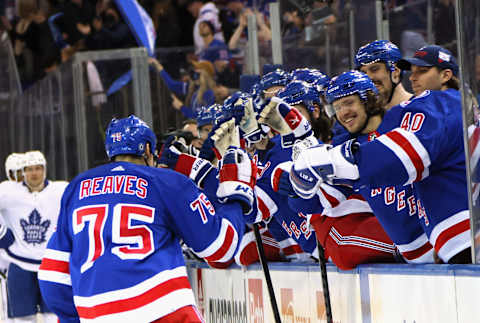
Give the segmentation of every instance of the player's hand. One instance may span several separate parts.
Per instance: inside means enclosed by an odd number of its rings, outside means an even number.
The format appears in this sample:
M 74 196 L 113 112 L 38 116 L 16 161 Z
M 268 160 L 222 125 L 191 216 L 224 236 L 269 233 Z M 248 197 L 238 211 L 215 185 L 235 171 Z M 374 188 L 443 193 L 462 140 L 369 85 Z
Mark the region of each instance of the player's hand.
M 297 109 L 284 102 L 280 97 L 272 97 L 261 110 L 258 121 L 259 123 L 263 123 L 268 125 L 282 136 L 282 147 L 286 148 L 292 146 L 297 140 L 301 140 L 313 134 L 311 126 L 307 119 L 303 117 Z
M 240 148 L 240 138 L 238 128 L 235 124 L 235 119 L 231 119 L 220 124 L 216 129 L 212 130 L 213 134 L 211 137 L 214 143 L 214 146 L 219 156 L 224 156 L 226 152 L 229 147 L 235 147 Z
M 213 165 L 207 160 L 187 154 L 189 148 L 181 138 L 178 139 L 172 136 L 166 141 L 161 151 L 160 156 L 158 159 L 158 167 L 169 168 L 183 174 L 191 179 L 200 187 L 202 186 L 203 178 L 213 169 Z
M 320 145 L 301 151 L 290 173 L 290 180 L 295 191 L 299 196 L 305 199 L 311 198 L 317 191 L 322 182 L 337 183 L 344 179 L 351 180 L 356 180 L 360 177 L 358 168 L 355 163 L 354 152 L 358 144 L 353 140 L 349 140 L 343 144 L 335 147 L 328 145 Z
M 235 147 L 231 147 L 226 152 L 221 162 L 219 178 L 220 182 L 217 192 L 218 197 L 220 202 L 225 203 L 229 201 L 236 201 L 242 204 L 244 213 L 247 217 L 246 220 L 251 223 L 254 222 L 254 218 L 257 214 L 256 209 L 256 198 L 254 193 L 254 189 L 256 182 L 256 177 L 257 169 L 255 164 L 250 159 L 248 155 L 244 150 Z
M 293 146 L 292 149 L 292 153 L 291 157 L 292 161 L 293 161 L 297 160 L 298 156 L 302 151 L 314 146 L 318 145 L 319 143 L 318 139 L 313 136 L 310 136 L 302 140 L 297 141 Z

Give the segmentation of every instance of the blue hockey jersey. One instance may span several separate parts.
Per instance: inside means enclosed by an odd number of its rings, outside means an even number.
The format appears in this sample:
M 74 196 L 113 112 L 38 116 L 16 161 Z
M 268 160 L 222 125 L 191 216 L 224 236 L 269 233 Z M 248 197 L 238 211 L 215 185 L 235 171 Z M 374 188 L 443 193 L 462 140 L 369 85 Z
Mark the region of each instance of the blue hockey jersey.
M 208 199 L 187 177 L 169 170 L 152 168 L 125 162 L 114 162 L 88 171 L 75 178 L 67 188 L 62 199 L 57 229 L 49 242 L 39 273 L 40 287 L 48 307 L 64 322 L 88 321 L 94 319 L 99 322 L 150 322 L 169 314 L 185 306 L 194 304 L 195 300 L 188 280 L 180 243 L 180 238 L 199 256 L 211 261 L 226 261 L 234 256 L 245 226 L 241 206 L 234 202 L 215 208 Z
M 366 200 L 385 231 L 395 244 L 402 255 L 407 262 L 416 263 L 431 263 L 434 261 L 433 256 L 433 249 L 418 219 L 418 214 L 422 214 L 422 212 L 417 212 L 417 208 L 422 206 L 420 201 L 415 198 L 411 184 L 405 186 L 401 185 L 380 186 L 376 187 L 364 186 L 360 189 L 360 193 Z M 395 122 L 401 117 L 398 115 L 403 113 L 403 109 L 399 107 L 386 112 L 382 122 L 376 131 L 358 136 L 349 135 L 334 139 L 332 144 L 337 145 L 347 140 L 355 137 L 359 143 L 363 143 L 372 141 L 382 134 L 391 130 L 392 120 Z
M 292 239 L 300 246 L 303 251 L 317 257 L 316 240 L 314 232 L 310 230 L 307 219 L 290 209 L 288 205 L 288 198 L 273 191 L 271 184 L 271 179 L 272 173 L 276 166 L 283 162 L 291 160 L 291 148 L 282 149 L 279 135 L 270 140 L 269 146 L 266 150 L 257 152 L 253 159 L 256 164 L 258 169 L 257 182 L 255 189 L 257 197 L 258 214 L 257 219 L 267 219 L 267 221 L 277 221 L 278 225 L 271 223 L 268 226 L 272 235 L 279 243 L 282 249 L 290 248 L 291 249 L 295 248 Z M 203 184 L 203 188 L 208 197 L 215 192 L 218 186 L 218 181 L 216 177 L 219 171 L 213 170 L 204 177 Z M 285 231 L 278 230 L 278 227 L 282 227 Z M 291 238 L 291 239 L 286 238 L 285 232 Z
M 361 177 L 354 185 L 359 188 L 364 186 L 375 187 L 413 184 L 414 194 L 421 202 L 417 202 L 417 212 L 424 230 L 439 256 L 445 263 L 454 255 L 471 246 L 464 148 L 463 143 L 463 129 L 460 94 L 457 90 L 450 89 L 443 91 L 427 91 L 415 98 L 391 109 L 381 127 L 387 132 L 373 141 L 362 144 L 355 156 Z M 399 113 L 394 111 L 400 109 Z
M 270 214 L 274 218 L 270 221 L 276 221 L 287 233 L 287 234 L 299 244 L 303 251 L 318 257 L 316 237 L 313 231 L 310 230 L 306 216 L 300 214 L 293 211 L 288 204 L 288 197 L 279 194 L 273 191 L 271 179 L 274 170 L 279 164 L 287 161 L 291 161 L 292 152 L 291 148 L 281 148 L 280 136 L 276 136 L 270 140 L 269 147 L 263 151 L 258 151 L 254 160 L 256 160 L 259 171 L 257 178 L 257 185 L 263 193 L 258 194 L 259 200 L 268 200 L 263 198 L 264 194 L 270 198 L 276 207 L 274 208 L 270 207 Z M 275 229 L 270 232 L 277 239 L 281 239 L 275 236 Z M 259 210 L 262 211 L 261 201 L 258 206 Z

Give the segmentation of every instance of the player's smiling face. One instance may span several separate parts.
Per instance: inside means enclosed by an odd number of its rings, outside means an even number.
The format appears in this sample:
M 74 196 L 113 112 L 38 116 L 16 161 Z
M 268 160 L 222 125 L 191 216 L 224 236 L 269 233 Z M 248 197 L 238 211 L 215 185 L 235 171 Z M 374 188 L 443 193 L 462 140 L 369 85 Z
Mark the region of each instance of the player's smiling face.
M 337 119 L 340 123 L 343 126 L 351 133 L 356 133 L 363 129 L 365 124 L 367 121 L 367 116 L 364 105 L 360 98 L 357 94 L 344 97 L 334 101 L 332 105 L 335 111 Z
M 362 66 L 360 70 L 364 73 L 368 75 L 368 76 L 373 82 L 379 92 L 380 96 L 382 100 L 383 104 L 386 104 L 390 96 L 392 89 L 392 83 L 389 70 L 387 70 L 386 64 L 382 62 L 378 62 Z

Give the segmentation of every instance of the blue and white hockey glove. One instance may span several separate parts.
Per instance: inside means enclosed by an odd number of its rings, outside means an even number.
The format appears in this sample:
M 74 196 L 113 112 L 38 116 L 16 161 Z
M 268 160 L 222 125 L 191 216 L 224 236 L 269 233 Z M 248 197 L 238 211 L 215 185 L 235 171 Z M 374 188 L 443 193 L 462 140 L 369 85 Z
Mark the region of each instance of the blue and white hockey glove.
M 281 98 L 273 97 L 267 103 L 261 110 L 258 122 L 266 124 L 276 131 L 280 133 L 282 147 L 286 148 L 290 147 L 298 140 L 302 140 L 312 135 L 313 131 L 310 123 L 296 108 L 292 107 L 283 101 Z
M 158 165 L 161 167 L 167 167 L 185 175 L 191 179 L 198 187 L 202 187 L 202 183 L 207 174 L 213 169 L 213 165 L 207 160 L 184 153 L 182 153 L 182 143 L 177 141 L 173 137 L 169 137 L 165 143 L 161 152 L 161 154 L 158 160 Z
M 294 162 L 289 161 L 287 162 L 283 162 L 276 166 L 272 173 L 271 178 L 271 186 L 273 190 L 281 195 L 286 196 L 297 196 L 290 182 L 289 175 Z
M 217 192 L 217 196 L 221 203 L 226 203 L 229 201 L 236 201 L 241 203 L 244 213 L 247 217 L 246 221 L 252 223 L 256 214 L 256 198 L 254 193 L 254 189 L 256 182 L 257 167 L 250 159 L 248 155 L 243 149 L 232 147 L 227 150 L 222 160 L 219 175 L 219 186 Z M 247 216 L 251 215 L 252 219 Z
M 351 180 L 355 180 L 359 178 L 359 171 L 357 165 L 355 164 L 354 151 L 359 146 L 354 140 L 349 140 L 341 145 L 334 147 L 330 145 L 318 145 L 303 151 L 299 154 L 290 173 L 290 180 L 295 191 L 301 198 L 308 199 L 314 196 L 322 182 L 327 182 L 331 183 L 346 179 Z

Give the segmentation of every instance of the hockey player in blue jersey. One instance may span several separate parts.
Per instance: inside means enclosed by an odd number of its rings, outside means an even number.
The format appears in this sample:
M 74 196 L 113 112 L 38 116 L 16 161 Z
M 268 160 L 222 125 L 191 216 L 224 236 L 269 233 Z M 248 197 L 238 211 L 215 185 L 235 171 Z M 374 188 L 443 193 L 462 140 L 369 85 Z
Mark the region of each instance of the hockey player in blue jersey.
M 355 56 L 355 68 L 368 75 L 376 87 L 379 93 L 380 102 L 383 108 L 387 111 L 392 107 L 411 98 L 412 94 L 406 91 L 401 82 L 402 78 L 402 71 L 395 65 L 402 57 L 400 50 L 396 45 L 386 40 L 377 40 L 361 47 L 357 52 Z
M 426 236 L 418 219 L 417 209 L 421 202 L 416 200 L 411 185 L 391 185 L 378 187 L 367 186 L 360 189 L 360 193 L 366 199 L 375 215 L 402 255 L 405 261 L 413 263 L 433 263 L 433 249 Z M 343 100 L 344 104 L 340 110 L 335 111 L 337 120 L 346 126 L 350 134 L 347 138 L 334 138 L 333 142 L 334 146 L 342 144 L 344 141 L 355 138 L 359 143 L 372 141 L 385 132 L 384 128 L 390 126 L 390 118 L 396 119 L 402 109 L 390 109 L 383 118 L 384 111 L 376 93 L 376 87 L 370 79 L 365 74 L 355 71 L 351 71 L 343 74 L 333 80 L 329 87 L 338 89 L 327 93 L 327 100 L 335 107 L 339 106 L 337 100 Z M 349 85 L 346 91 L 345 83 Z
M 303 214 L 316 213 L 308 216 L 309 223 L 314 227 L 317 238 L 325 249 L 327 255 L 331 257 L 335 264 L 342 269 L 351 269 L 360 263 L 371 262 L 394 262 L 395 247 L 382 229 L 365 201 L 350 190 L 335 188 L 324 185 L 321 189 L 322 193 L 314 197 L 317 201 L 313 207 L 305 207 L 306 202 L 298 198 L 288 198 L 288 207 Z M 302 133 L 305 128 L 302 124 L 299 112 L 303 112 L 305 119 L 309 121 L 309 115 L 304 112 L 312 109 L 312 103 L 319 104 L 320 96 L 318 92 L 313 96 L 309 95 L 306 89 L 301 90 L 302 86 L 306 87 L 303 82 L 293 81 L 281 92 L 261 111 L 259 121 L 266 123 L 283 136 L 288 137 L 294 136 L 294 140 L 283 140 L 283 142 L 296 142 L 293 155 L 297 155 L 298 141 L 305 147 L 318 143 L 316 138 L 306 137 Z M 271 174 L 271 188 L 276 192 L 285 195 L 281 188 L 282 178 L 288 180 L 283 174 L 288 175 L 289 168 L 287 163 L 278 164 Z M 291 161 L 291 155 L 286 160 Z M 355 235 L 355 239 L 350 238 Z
M 50 241 L 39 272 L 40 288 L 47 304 L 59 316 L 60 322 L 96 321 L 103 322 L 204 322 L 196 308 L 193 292 L 189 283 L 179 241 L 183 240 L 198 256 L 214 261 L 226 261 L 234 256 L 245 225 L 244 213 L 255 213 L 253 188 L 255 168 L 246 154 L 241 150 L 232 148 L 226 152 L 220 170 L 220 182 L 217 193 L 220 202 L 211 201 L 186 177 L 170 170 L 147 167 L 153 166 L 156 141 L 155 135 L 145 123 L 134 116 L 112 121 L 106 132 L 106 152 L 113 162 L 84 172 L 76 177 L 68 187 L 63 197 L 57 230 Z
M 391 109 L 400 109 L 398 113 L 389 112 L 384 122 L 386 132 L 375 140 L 360 144 L 353 139 L 334 148 L 327 146 L 314 147 L 301 153 L 291 173 L 295 175 L 296 190 L 306 192 L 323 180 L 346 179 L 353 180 L 354 187 L 360 189 L 365 186 L 404 185 L 413 184 L 415 195 L 420 201 L 417 205 L 417 211 L 423 228 L 441 261 L 452 263 L 471 263 L 470 245 L 470 230 L 463 141 L 463 133 L 460 96 L 456 79 L 458 68 L 455 59 L 448 50 L 433 45 L 419 48 L 412 59 L 398 62 L 401 68 L 411 67 L 413 74 L 410 78 L 417 97 Z M 335 102 L 338 111 L 346 102 L 340 99 Z M 332 93 L 339 89 L 333 85 L 328 91 Z M 419 89 L 431 89 L 423 92 Z

